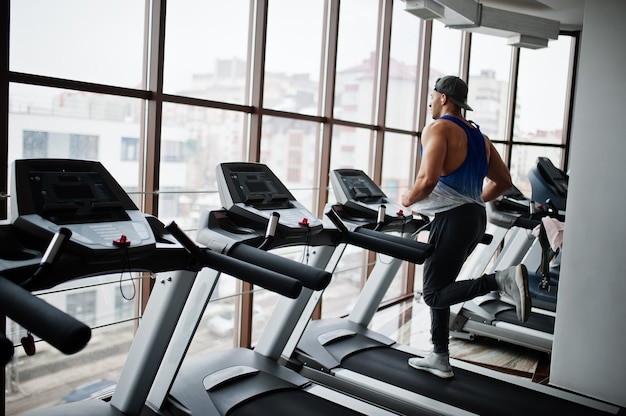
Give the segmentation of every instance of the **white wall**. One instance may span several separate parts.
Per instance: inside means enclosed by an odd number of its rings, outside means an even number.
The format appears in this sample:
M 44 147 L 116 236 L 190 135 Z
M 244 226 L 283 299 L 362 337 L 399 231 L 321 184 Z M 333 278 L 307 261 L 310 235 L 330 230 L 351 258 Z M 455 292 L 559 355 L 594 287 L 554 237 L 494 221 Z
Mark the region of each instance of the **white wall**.
M 563 257 L 551 369 L 551 384 L 626 407 L 626 214 L 626 110 L 626 1 L 608 0 L 586 1 L 583 28 L 577 91 L 575 98 L 570 166 L 571 170 Z

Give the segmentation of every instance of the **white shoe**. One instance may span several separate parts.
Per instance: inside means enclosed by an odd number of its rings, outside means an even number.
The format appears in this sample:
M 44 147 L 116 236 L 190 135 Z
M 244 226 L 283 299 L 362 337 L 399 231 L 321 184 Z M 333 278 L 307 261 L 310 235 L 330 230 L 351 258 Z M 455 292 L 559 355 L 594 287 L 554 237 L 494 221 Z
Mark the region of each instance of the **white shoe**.
M 428 356 L 423 358 L 415 357 L 409 359 L 408 364 L 413 368 L 429 372 L 441 378 L 450 378 L 454 376 L 452 369 L 449 362 L 449 353 L 432 353 Z
M 512 299 L 516 307 L 517 316 L 520 321 L 526 322 L 530 316 L 531 306 L 531 300 L 528 285 L 528 273 L 526 267 L 522 264 L 520 264 L 495 273 L 498 289 Z

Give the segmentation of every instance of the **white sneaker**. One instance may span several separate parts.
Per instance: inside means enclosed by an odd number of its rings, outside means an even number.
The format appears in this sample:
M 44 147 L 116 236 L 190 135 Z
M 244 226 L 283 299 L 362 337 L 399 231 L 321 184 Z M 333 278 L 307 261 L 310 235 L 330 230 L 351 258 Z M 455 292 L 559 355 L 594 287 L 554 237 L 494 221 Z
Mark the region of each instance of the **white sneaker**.
M 530 316 L 531 306 L 531 300 L 528 285 L 528 273 L 526 267 L 522 264 L 520 264 L 495 273 L 498 289 L 512 299 L 516 307 L 517 316 L 520 321 L 526 322 Z
M 433 353 L 423 358 L 415 357 L 408 359 L 408 364 L 413 368 L 429 372 L 441 378 L 450 378 L 454 376 L 452 369 L 449 362 L 449 353 Z

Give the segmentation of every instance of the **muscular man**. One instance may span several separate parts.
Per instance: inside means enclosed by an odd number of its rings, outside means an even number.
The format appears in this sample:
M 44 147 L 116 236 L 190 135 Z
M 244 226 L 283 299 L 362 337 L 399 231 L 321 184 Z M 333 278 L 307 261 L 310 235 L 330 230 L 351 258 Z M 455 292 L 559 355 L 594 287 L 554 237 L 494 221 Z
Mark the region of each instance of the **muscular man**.
M 402 205 L 434 218 L 430 226 L 429 242 L 435 246 L 434 254 L 425 261 L 423 270 L 423 297 L 431 312 L 431 329 L 433 353 L 424 358 L 412 357 L 408 364 L 417 369 L 428 371 L 442 378 L 452 377 L 453 373 L 449 361 L 449 330 L 450 306 L 496 290 L 502 291 L 514 301 L 519 321 L 527 321 L 531 305 L 528 289 L 528 275 L 524 265 L 520 265 L 475 279 L 455 281 L 464 262 L 483 236 L 486 225 L 485 202 L 495 199 L 512 186 L 511 178 L 508 170 L 489 138 L 481 133 L 478 126 L 462 116 L 461 109 L 473 110 L 466 102 L 468 88 L 465 82 L 456 76 L 447 76 L 437 80 L 431 95 L 431 110 L 434 121 L 423 130 L 421 162 L 414 187 L 402 196 Z

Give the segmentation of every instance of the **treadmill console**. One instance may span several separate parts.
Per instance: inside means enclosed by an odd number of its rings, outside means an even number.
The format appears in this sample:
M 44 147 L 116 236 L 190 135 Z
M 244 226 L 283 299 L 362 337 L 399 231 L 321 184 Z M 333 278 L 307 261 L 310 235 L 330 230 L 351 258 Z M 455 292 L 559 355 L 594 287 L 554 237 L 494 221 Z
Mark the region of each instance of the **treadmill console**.
M 339 203 L 344 204 L 351 202 L 359 202 L 363 204 L 383 204 L 389 202 L 382 190 L 361 170 L 349 169 L 338 169 L 331 172 L 331 182 Z
M 322 229 L 322 221 L 315 217 L 311 212 L 298 202 L 285 186 L 266 165 L 260 163 L 246 162 L 221 163 L 216 167 L 220 200 L 224 209 L 263 227 L 274 213 L 280 214 L 279 224 L 282 230 L 289 229 L 293 231 L 304 230 L 308 232 Z
M 377 184 L 372 181 L 363 171 L 355 169 L 337 169 L 330 172 L 330 179 L 337 201 L 342 204 L 345 215 L 352 215 L 356 219 L 360 218 L 375 222 L 379 213 L 380 207 L 384 205 L 385 223 L 402 222 L 412 219 L 410 211 L 405 213 L 405 209 L 401 205 L 390 201 Z
M 493 208 L 498 211 L 507 212 L 513 214 L 517 213 L 526 214 L 530 213 L 532 201 L 525 196 L 518 188 L 513 185 L 513 186 L 503 193 L 501 197 L 488 203 Z
M 565 211 L 567 198 L 569 176 L 559 169 L 553 164 L 549 158 L 543 157 L 539 157 L 536 162 L 535 166 L 528 172 L 528 177 L 532 187 L 532 199 L 540 203 L 546 203 L 549 199 L 557 210 Z
M 155 238 L 146 219 L 126 193 L 100 162 L 68 159 L 24 159 L 13 162 L 12 196 L 11 200 L 13 221 L 15 227 L 37 237 L 47 240 L 62 227 L 67 228 L 72 232 L 71 240 L 86 253 L 95 250 L 114 250 L 123 245 L 130 250 L 154 249 Z
M 490 223 L 506 229 L 515 226 L 520 217 L 529 218 L 533 215 L 535 209 L 533 201 L 528 198 L 516 187 L 512 186 L 498 198 L 492 201 L 486 203 L 487 218 Z

